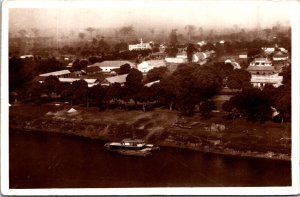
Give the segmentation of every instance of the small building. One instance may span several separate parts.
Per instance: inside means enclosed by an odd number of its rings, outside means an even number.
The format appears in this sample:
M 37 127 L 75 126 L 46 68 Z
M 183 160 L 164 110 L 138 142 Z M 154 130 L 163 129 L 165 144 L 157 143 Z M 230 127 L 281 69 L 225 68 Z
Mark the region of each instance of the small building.
M 125 64 L 129 64 L 131 68 L 135 67 L 135 66 L 132 62 L 125 60 L 115 60 L 111 61 L 105 61 L 88 66 L 91 67 L 99 67 L 102 71 L 103 72 L 108 73 L 114 70 L 114 69 L 118 69 L 119 68 L 123 65 Z
M 65 78 L 70 77 L 71 72 L 68 70 L 62 70 L 60 71 L 51 72 L 42 74 L 38 75 L 44 77 L 51 76 L 56 76 L 61 78 Z
M 104 79 L 101 83 L 102 86 L 107 86 L 111 85 L 115 83 L 117 83 L 121 84 L 122 87 L 125 84 L 127 76 L 129 75 L 127 74 L 123 74 L 125 75 L 119 75 L 111 77 L 108 77 Z
M 240 59 L 244 59 L 247 60 L 248 59 L 248 55 L 246 54 L 239 54 L 238 58 Z
M 288 54 L 286 54 L 280 51 L 276 51 L 275 53 L 274 51 L 273 58 L 272 56 L 273 61 L 284 61 L 288 60 Z
M 97 79 L 89 79 L 73 78 L 59 78 L 59 81 L 63 83 L 69 83 L 71 84 L 76 81 L 83 80 L 87 82 L 88 86 L 88 87 L 92 87 L 99 84 L 99 80 Z
M 166 67 L 166 64 L 164 60 L 147 60 L 137 65 L 137 69 L 143 73 L 147 73 L 150 70 L 154 68 L 162 67 Z

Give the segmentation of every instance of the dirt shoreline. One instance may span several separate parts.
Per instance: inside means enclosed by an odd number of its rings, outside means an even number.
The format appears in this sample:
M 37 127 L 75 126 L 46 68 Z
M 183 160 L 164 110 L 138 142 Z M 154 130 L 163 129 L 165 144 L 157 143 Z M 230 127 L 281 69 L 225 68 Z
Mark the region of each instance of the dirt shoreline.
M 106 141 L 118 141 L 128 137 L 142 138 L 149 142 L 159 146 L 172 147 L 188 149 L 209 153 L 243 157 L 250 157 L 291 161 L 290 151 L 290 144 L 278 143 L 281 142 L 282 136 L 273 136 L 268 139 L 264 136 L 262 137 L 256 133 L 250 133 L 256 131 L 259 125 L 251 130 L 250 129 L 245 132 L 232 131 L 228 122 L 224 131 L 207 131 L 207 125 L 215 124 L 216 120 L 212 120 L 209 122 L 196 122 L 199 118 L 185 118 L 184 121 L 174 112 L 164 111 L 155 111 L 146 113 L 137 111 L 130 112 L 116 111 L 101 112 L 77 108 L 77 113 L 68 114 L 66 108 L 59 108 L 51 107 L 46 109 L 42 112 L 40 106 L 30 106 L 29 109 L 40 110 L 39 114 L 31 114 L 25 113 L 24 108 L 15 106 L 14 109 L 10 108 L 10 121 L 9 128 L 15 130 L 35 132 L 46 132 L 67 134 Z M 270 137 L 276 125 L 268 131 L 265 135 Z M 278 135 L 277 131 L 273 132 Z

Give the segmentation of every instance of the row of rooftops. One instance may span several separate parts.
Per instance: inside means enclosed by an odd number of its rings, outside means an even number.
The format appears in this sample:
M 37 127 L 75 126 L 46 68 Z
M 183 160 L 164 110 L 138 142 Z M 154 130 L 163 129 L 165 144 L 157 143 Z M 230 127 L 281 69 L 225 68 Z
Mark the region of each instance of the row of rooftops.
M 63 83 L 69 83 L 71 84 L 76 81 L 83 80 L 88 83 L 88 87 L 92 87 L 99 84 L 106 86 L 113 85 L 111 84 L 117 83 L 121 84 L 122 87 L 126 81 L 126 77 L 127 79 L 128 74 L 122 74 L 124 75 L 119 75 L 105 78 L 102 82 L 98 79 L 74 78 L 65 78 L 59 77 L 58 80 Z M 35 80 L 41 83 L 43 83 L 46 77 L 38 76 Z M 157 81 L 155 81 L 147 83 L 143 86 L 150 87 L 154 84 L 160 82 L 159 80 Z

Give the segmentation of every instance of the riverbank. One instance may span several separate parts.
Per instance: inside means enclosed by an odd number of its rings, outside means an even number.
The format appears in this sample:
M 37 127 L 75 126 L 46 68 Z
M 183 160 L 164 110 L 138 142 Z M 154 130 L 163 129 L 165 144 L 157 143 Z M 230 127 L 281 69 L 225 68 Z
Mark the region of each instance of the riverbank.
M 184 148 L 213 153 L 247 157 L 255 157 L 285 160 L 290 160 L 291 156 L 291 125 L 287 123 L 283 124 L 268 122 L 262 124 L 258 123 L 251 123 L 247 122 L 243 119 L 231 120 L 224 120 L 220 114 L 215 114 L 214 117 L 208 120 L 202 120 L 198 113 L 191 117 L 179 117 L 177 112 L 173 111 L 158 109 L 149 112 L 135 111 L 126 111 L 117 109 L 100 112 L 95 108 L 74 107 L 75 110 L 69 111 L 71 107 L 63 104 L 55 104 L 35 105 L 27 104 L 21 105 L 11 106 L 9 112 L 9 127 L 13 129 L 17 129 L 25 131 L 40 131 L 62 133 L 109 141 L 118 141 L 128 137 L 143 138 L 149 143 L 153 143 L 159 146 L 164 146 Z

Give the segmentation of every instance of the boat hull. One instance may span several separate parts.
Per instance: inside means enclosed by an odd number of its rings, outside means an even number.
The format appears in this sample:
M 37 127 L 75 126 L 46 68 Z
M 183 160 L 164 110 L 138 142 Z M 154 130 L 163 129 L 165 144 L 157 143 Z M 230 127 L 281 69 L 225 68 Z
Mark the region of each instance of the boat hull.
M 123 155 L 132 156 L 139 156 L 143 157 L 152 156 L 152 151 L 154 151 L 159 149 L 158 147 L 154 147 L 153 145 L 141 147 L 127 146 L 125 147 L 121 145 L 114 143 L 106 143 L 105 146 L 106 149 L 111 152 Z

